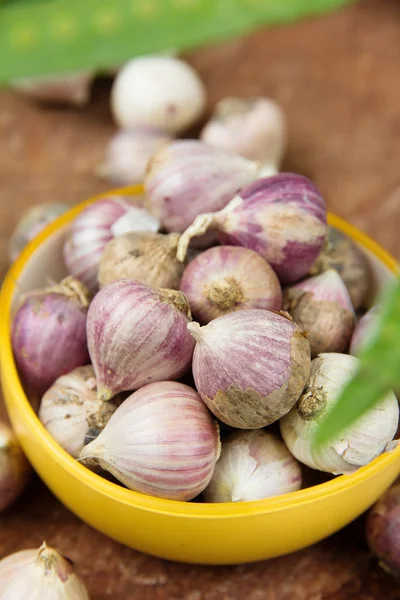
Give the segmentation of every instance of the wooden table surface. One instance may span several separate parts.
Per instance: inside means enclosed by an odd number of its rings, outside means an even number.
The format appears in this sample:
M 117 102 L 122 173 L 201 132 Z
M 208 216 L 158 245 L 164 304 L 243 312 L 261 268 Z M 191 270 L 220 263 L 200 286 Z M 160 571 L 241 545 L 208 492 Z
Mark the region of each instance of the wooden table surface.
M 370 0 L 336 13 L 274 30 L 261 30 L 247 37 L 190 54 L 189 59 L 199 72 L 208 89 L 210 109 L 222 96 L 265 94 L 278 100 L 286 111 L 289 127 L 289 146 L 284 168 L 303 173 L 314 180 L 325 196 L 329 208 L 371 234 L 396 256 L 400 256 L 400 189 L 395 191 L 400 182 L 400 3 L 396 0 Z M 0 556 L 25 548 L 39 546 L 44 539 L 72 558 L 88 586 L 92 600 L 307 600 L 400 600 L 400 584 L 381 571 L 368 553 L 363 536 L 363 518 L 333 537 L 307 550 L 272 561 L 237 567 L 193 567 L 176 564 L 150 557 L 120 546 L 82 523 L 68 511 L 35 479 L 19 502 L 0 517 Z M 0 93 L 0 278 L 7 269 L 6 247 L 8 238 L 23 209 L 35 203 L 54 200 L 75 203 L 108 187 L 93 175 L 114 127 L 108 108 L 109 82 L 101 81 L 95 84 L 91 105 L 83 110 L 40 108 L 9 92 Z

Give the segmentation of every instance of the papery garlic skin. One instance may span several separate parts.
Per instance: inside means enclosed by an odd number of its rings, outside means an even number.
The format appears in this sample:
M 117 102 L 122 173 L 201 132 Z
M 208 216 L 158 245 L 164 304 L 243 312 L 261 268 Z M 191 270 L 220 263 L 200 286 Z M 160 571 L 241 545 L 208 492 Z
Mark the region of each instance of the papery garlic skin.
M 287 134 L 286 120 L 283 112 L 279 105 L 271 99 L 264 97 L 238 98 L 229 97 L 223 99 L 217 103 L 210 121 L 206 125 L 201 132 L 200 139 L 222 150 L 233 151 L 247 159 L 272 165 L 278 170 L 285 150 Z
M 305 276 L 319 254 L 324 243 L 326 234 L 326 208 L 324 200 L 310 180 L 303 176 L 291 173 L 280 174 L 260 179 L 244 188 L 224 209 L 217 212 L 199 215 L 194 222 L 182 235 L 179 243 L 177 256 L 181 261 L 185 257 L 187 248 L 193 237 L 204 234 L 210 230 L 216 230 L 221 244 L 246 247 L 259 253 L 274 269 L 282 283 L 292 283 Z
M 217 418 L 228 425 L 240 429 L 256 429 L 264 427 L 274 422 L 288 412 L 299 398 L 308 379 L 310 368 L 310 347 L 305 333 L 284 313 L 258 309 L 251 309 L 231 313 L 214 320 L 204 327 L 200 327 L 198 323 L 189 323 L 188 329 L 196 340 L 192 366 L 196 387 L 202 399 Z
M 88 365 L 76 369 L 57 379 L 44 395 L 41 401 L 39 413 L 39 419 L 50 434 L 72 457 L 77 458 L 85 444 L 89 432 L 93 435 L 94 430 L 97 434 L 103 429 L 118 406 L 113 401 L 103 402 L 97 398 L 97 385 L 92 365 Z
M 256 308 L 280 310 L 282 303 L 282 293 L 278 278 L 267 262 L 256 253 L 246 248 L 230 246 L 218 246 L 207 250 L 199 255 L 189 263 L 184 272 L 180 284 L 180 288 L 188 298 L 193 316 L 203 325 L 218 317 L 234 311 Z
M 221 455 L 217 462 L 212 478 L 203 493 L 203 497 L 206 502 L 238 502 L 259 500 L 299 490 L 302 484 L 302 477 L 300 465 L 290 453 L 283 442 L 273 434 L 260 430 L 258 431 L 242 431 L 233 433 L 222 439 Z
M 198 140 L 178 140 L 168 145 L 155 155 L 149 163 L 144 183 L 150 209 L 169 232 L 183 232 L 200 213 L 220 210 L 225 207 L 240 189 L 255 179 L 261 168 L 259 164 L 248 160 L 233 153 L 220 150 Z
M 49 75 L 22 78 L 15 80 L 11 83 L 11 88 L 23 95 L 39 101 L 61 104 L 69 104 L 74 106 L 81 107 L 89 103 L 92 84 L 95 76 L 93 71 L 83 72 Z
M 121 185 L 139 184 L 143 182 L 148 164 L 153 155 L 161 149 L 166 144 L 173 140 L 172 138 L 163 132 L 154 129 L 146 128 L 136 128 L 134 129 L 127 129 L 118 131 L 111 139 L 106 149 L 104 163 L 96 170 L 100 176 L 110 182 Z
M 8 249 L 10 261 L 14 262 L 24 248 L 45 226 L 53 221 L 59 216 L 68 210 L 68 205 L 61 203 L 44 203 L 30 208 L 24 213 L 17 226 L 8 244 Z
M 369 343 L 374 337 L 377 332 L 379 323 L 381 316 L 381 306 L 374 306 L 365 313 L 358 322 L 353 333 L 350 344 L 350 355 L 357 356 Z
M 64 261 L 69 273 L 84 283 L 91 292 L 95 293 L 98 289 L 97 278 L 99 263 L 103 252 L 108 242 L 115 236 L 129 231 L 146 230 L 146 216 L 148 216 L 148 231 L 158 230 L 158 224 L 154 225 L 154 219 L 140 206 L 133 206 L 126 197 L 116 196 L 111 196 L 91 204 L 76 217 L 69 228 L 63 250 Z M 122 220 L 122 226 L 115 229 L 116 225 L 120 225 Z
M 110 241 L 105 248 L 99 264 L 98 279 L 100 288 L 119 279 L 133 279 L 154 287 L 178 289 L 184 266 L 176 257 L 177 247 L 180 235 L 173 233 L 167 235 L 154 233 L 139 233 L 131 232 L 117 237 Z
M 371 285 L 372 278 L 370 265 L 366 257 L 358 246 L 348 237 L 340 231 L 331 226 L 328 226 L 328 235 L 324 246 L 320 254 L 310 269 L 309 275 L 316 275 L 330 268 L 334 269 L 338 272 L 348 289 L 354 310 L 357 310 L 365 304 Z
M 24 384 L 42 394 L 59 377 L 77 367 L 87 364 L 89 360 L 86 331 L 87 308 L 89 303 L 89 296 L 86 288 L 77 280 L 68 276 L 61 283 L 42 290 L 36 290 L 22 296 L 13 318 L 11 336 L 12 346 L 17 367 Z
M 196 122 L 200 117 L 205 109 L 206 99 L 205 89 L 199 77 L 192 67 L 183 60 L 170 56 L 143 56 L 130 61 L 123 66 L 116 76 L 111 92 L 111 109 L 114 117 L 119 126 L 123 128 L 146 127 L 153 127 L 172 135 L 178 134 Z
M 207 485 L 211 477 L 220 452 L 220 444 L 218 427 L 196 392 L 188 386 L 180 383 L 164 381 L 145 386 L 128 397 L 117 410 L 101 434 L 83 449 L 80 456 L 81 460 L 100 465 L 104 469 L 110 472 L 130 489 L 155 496 L 173 500 L 188 501 L 197 496 Z
M 312 361 L 311 374 L 307 387 L 296 406 L 280 420 L 281 434 L 291 453 L 301 462 L 315 469 L 335 474 L 351 474 L 360 467 L 366 465 L 382 453 L 397 431 L 399 412 L 398 402 L 393 392 L 387 393 L 381 400 L 341 434 L 328 444 L 318 448 L 313 444 L 313 436 L 320 422 L 339 397 L 342 390 L 358 369 L 359 360 L 353 356 L 336 353 L 324 353 Z
M 106 286 L 96 295 L 89 307 L 87 329 L 89 351 L 98 385 L 98 397 L 106 401 L 121 391 L 138 389 L 148 383 L 178 378 L 186 372 L 190 365 L 194 346 L 194 342 L 187 330 L 190 314 L 188 302 L 183 293 L 173 290 L 152 288 L 135 280 L 121 279 Z
M 0 512 L 9 507 L 20 495 L 25 488 L 31 473 L 30 465 L 24 455 L 15 435 L 9 426 L 0 421 Z
M 89 600 L 89 596 L 83 583 L 74 572 L 71 562 L 63 557 L 56 551 L 50 548 L 44 543 L 39 550 L 23 550 L 10 555 L 0 560 L 0 600 Z
M 354 327 L 355 319 L 355 314 L 347 288 L 336 270 L 330 268 L 319 275 L 306 279 L 286 289 L 284 295 L 284 309 L 290 313 L 296 323 L 307 332 L 313 357 L 324 352 L 343 352 L 347 350 Z

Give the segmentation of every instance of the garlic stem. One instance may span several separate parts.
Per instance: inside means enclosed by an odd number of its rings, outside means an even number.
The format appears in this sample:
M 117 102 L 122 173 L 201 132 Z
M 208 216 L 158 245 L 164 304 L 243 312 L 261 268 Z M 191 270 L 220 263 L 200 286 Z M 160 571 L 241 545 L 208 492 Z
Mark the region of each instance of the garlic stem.
M 199 343 L 203 341 L 203 337 L 201 332 L 202 328 L 199 323 L 193 321 L 189 323 L 188 322 L 187 328 L 194 339 Z

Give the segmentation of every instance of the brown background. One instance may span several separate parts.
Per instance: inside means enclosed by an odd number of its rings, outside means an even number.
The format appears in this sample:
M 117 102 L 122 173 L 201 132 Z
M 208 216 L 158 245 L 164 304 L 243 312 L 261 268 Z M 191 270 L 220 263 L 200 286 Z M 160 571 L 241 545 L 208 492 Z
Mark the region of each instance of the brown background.
M 325 196 L 329 208 L 370 233 L 396 256 L 400 257 L 400 187 L 400 112 L 400 3 L 395 0 L 371 0 L 333 14 L 274 30 L 262 30 L 242 39 L 196 52 L 189 57 L 208 87 L 210 108 L 223 96 L 264 94 L 279 100 L 286 112 L 289 125 L 289 146 L 284 168 L 306 174 L 315 181 Z M 323 543 L 291 556 L 253 565 L 221 568 L 183 566 L 152 558 L 122 547 L 87 527 L 58 503 L 38 480 L 34 480 L 22 499 L 0 518 L 0 557 L 23 548 L 39 546 L 43 539 L 71 557 L 87 583 L 92 600 L 245 600 L 400 600 L 400 584 L 381 571 L 368 553 L 363 536 L 363 518 Z M 108 187 L 93 176 L 94 167 L 101 161 L 105 145 L 114 128 L 108 107 L 109 82 L 99 80 L 94 87 L 91 105 L 83 110 L 39 108 L 9 92 L 0 93 L 0 278 L 7 269 L 6 247 L 8 238 L 23 209 L 31 204 L 55 200 L 75 203 Z

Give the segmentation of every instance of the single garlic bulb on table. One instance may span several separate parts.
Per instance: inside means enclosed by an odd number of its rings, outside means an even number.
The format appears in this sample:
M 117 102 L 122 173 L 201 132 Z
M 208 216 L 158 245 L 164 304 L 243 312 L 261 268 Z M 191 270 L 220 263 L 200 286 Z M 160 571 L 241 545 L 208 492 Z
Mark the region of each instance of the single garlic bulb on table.
M 55 550 L 43 543 L 39 550 L 29 549 L 14 553 L 0 560 L 0 600 L 89 600 L 89 596 L 83 583 L 75 573 L 71 562 L 62 556 Z
M 336 353 L 324 353 L 312 361 L 310 378 L 307 386 L 297 404 L 280 422 L 282 436 L 291 453 L 301 462 L 312 468 L 334 474 L 351 474 L 361 466 L 366 465 L 383 452 L 396 433 L 399 419 L 399 408 L 397 399 L 393 392 L 388 392 L 381 400 L 341 434 L 328 443 L 319 448 L 313 444 L 313 437 L 318 425 L 338 399 L 342 390 L 357 370 L 360 361 L 353 356 Z
M 117 132 L 111 139 L 105 151 L 105 156 L 103 164 L 98 167 L 97 174 L 104 179 L 113 183 L 120 185 L 130 185 L 142 183 L 144 178 L 146 169 L 152 156 L 167 143 L 173 139 L 161 130 L 147 127 L 137 127 L 132 129 L 124 129 Z
M 79 107 L 87 105 L 90 99 L 90 94 L 95 75 L 93 71 L 81 72 L 62 74 L 46 75 L 38 77 L 28 77 L 15 80 L 11 83 L 11 88 L 23 95 L 38 101 L 60 104 L 65 104 Z
M 205 89 L 200 79 L 192 67 L 184 61 L 170 56 L 144 56 L 132 60 L 123 66 L 115 78 L 111 94 L 111 110 L 116 121 L 121 128 L 148 127 L 153 127 L 172 135 L 180 133 L 196 122 L 201 116 L 205 108 L 206 98 Z
M 241 98 L 229 97 L 218 102 L 211 119 L 201 132 L 200 139 L 218 148 L 235 152 L 248 159 L 261 162 L 278 171 L 285 150 L 287 133 L 284 113 L 277 103 L 266 97 Z

